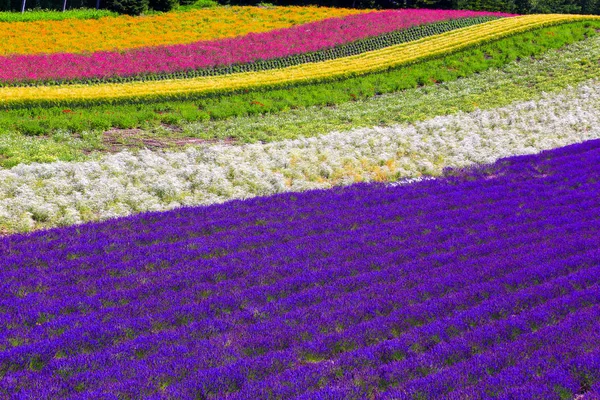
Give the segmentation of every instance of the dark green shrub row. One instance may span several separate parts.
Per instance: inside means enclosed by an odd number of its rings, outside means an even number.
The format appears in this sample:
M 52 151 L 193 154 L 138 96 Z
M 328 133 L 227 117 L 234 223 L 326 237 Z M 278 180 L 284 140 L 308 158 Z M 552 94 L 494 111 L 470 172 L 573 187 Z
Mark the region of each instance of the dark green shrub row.
M 175 8 L 179 5 L 179 0 L 67 0 L 66 4 L 68 9 L 93 8 L 99 7 L 123 14 L 134 15 L 138 15 L 149 10 L 162 11 L 169 11 Z M 35 9 L 54 10 L 61 10 L 64 4 L 64 0 L 27 0 L 25 4 L 27 10 Z M 23 4 L 23 0 L 0 0 L 0 11 L 20 11 Z M 184 0 L 181 4 L 190 4 L 190 0 Z
M 537 13 L 567 13 L 600 14 L 600 0 L 273 0 L 269 2 L 278 5 L 304 5 L 315 4 L 332 7 L 380 8 L 422 8 L 480 10 L 509 12 L 522 14 Z M 222 4 L 243 5 L 256 5 L 264 0 L 220 0 Z
M 111 10 L 122 14 L 135 15 L 139 15 L 150 9 L 163 12 L 170 11 L 177 7 L 179 4 L 179 0 L 106 0 L 106 7 Z
M 536 13 L 565 13 L 600 14 L 600 0 L 271 0 L 267 2 L 276 5 L 317 5 L 330 7 L 367 8 L 381 9 L 388 8 L 427 8 L 499 11 L 523 14 Z M 141 13 L 149 8 L 159 11 L 168 11 L 176 7 L 179 2 L 183 5 L 192 4 L 195 0 L 68 0 L 67 5 L 69 9 L 78 8 L 93 8 L 97 6 L 119 12 L 132 14 Z M 27 0 L 27 9 L 61 9 L 63 5 L 63 0 Z M 0 0 L 0 11 L 16 11 L 21 9 L 22 0 Z M 264 0 L 219 0 L 220 4 L 233 5 L 257 5 L 264 2 Z
M 135 81 L 153 81 L 169 79 L 177 79 L 224 75 L 233 73 L 259 71 L 281 68 L 313 62 L 324 61 L 358 54 L 412 41 L 461 28 L 478 24 L 497 19 L 496 17 L 478 17 L 453 20 L 418 26 L 381 35 L 338 46 L 330 49 L 269 60 L 262 60 L 245 64 L 164 74 L 151 74 L 126 77 L 112 77 L 93 79 L 81 79 L 22 82 L 0 82 L 0 87 L 7 86 L 24 86 L 80 84 L 121 83 Z

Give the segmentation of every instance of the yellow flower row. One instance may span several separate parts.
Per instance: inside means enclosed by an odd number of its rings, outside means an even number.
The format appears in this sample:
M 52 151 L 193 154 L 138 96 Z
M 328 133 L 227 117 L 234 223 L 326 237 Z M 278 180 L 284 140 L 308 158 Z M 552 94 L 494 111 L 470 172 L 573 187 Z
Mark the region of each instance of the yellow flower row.
M 151 98 L 162 99 L 170 96 L 183 97 L 201 94 L 229 92 L 260 87 L 271 87 L 323 80 L 336 79 L 379 71 L 460 50 L 464 48 L 538 28 L 562 23 L 586 20 L 600 19 L 600 17 L 569 15 L 529 15 L 492 21 L 487 23 L 461 29 L 403 44 L 344 58 L 265 71 L 233 74 L 213 77 L 147 82 L 136 82 L 113 84 L 31 87 L 12 87 L 0 88 L 0 104 L 16 104 L 46 102 L 54 103 L 77 102 L 90 103 L 94 102 L 129 99 L 134 100 Z
M 140 47 L 175 44 L 183 44 L 197 41 L 239 36 L 253 32 L 262 32 L 335 17 L 339 17 L 371 11 L 314 7 L 275 7 L 271 8 L 249 7 L 219 7 L 212 9 L 196 10 L 185 12 L 174 12 L 157 15 L 133 17 L 129 16 L 107 17 L 94 20 L 67 19 L 60 21 L 0 22 L 0 55 L 66 52 L 75 53 L 108 50 L 121 50 Z

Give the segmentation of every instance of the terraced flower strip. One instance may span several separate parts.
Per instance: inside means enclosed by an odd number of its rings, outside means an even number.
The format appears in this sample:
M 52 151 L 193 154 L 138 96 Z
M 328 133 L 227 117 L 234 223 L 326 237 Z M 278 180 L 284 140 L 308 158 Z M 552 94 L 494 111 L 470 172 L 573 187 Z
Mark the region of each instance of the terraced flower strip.
M 203 40 L 211 40 L 273 30 L 326 19 L 373 12 L 368 10 L 316 7 L 219 7 L 212 9 L 196 10 L 138 17 L 125 16 L 101 18 L 94 20 L 79 20 L 16 22 L 0 22 L 0 55 L 52 53 L 78 53 L 102 51 L 122 50 L 142 47 L 191 43 Z
M 439 116 L 455 114 L 460 111 L 471 112 L 477 109 L 489 109 L 506 106 L 515 102 L 538 100 L 543 93 L 556 93 L 570 86 L 576 87 L 587 81 L 600 78 L 600 64 L 592 61 L 600 58 L 600 36 L 595 36 L 545 53 L 534 58 L 529 57 L 505 65 L 498 69 L 494 68 L 453 81 L 436 84 L 339 104 L 334 107 L 309 107 L 281 112 L 183 124 L 183 130 L 179 138 L 191 137 L 196 139 L 213 140 L 233 139 L 243 142 L 271 142 L 279 140 L 316 136 L 336 130 L 346 130 L 380 125 L 388 126 L 400 123 L 412 123 Z M 145 136 L 159 141 L 163 134 L 161 130 L 152 131 L 148 129 L 143 132 Z M 10 147 L 15 148 L 17 144 L 13 141 Z
M 600 84 L 592 82 L 577 89 L 571 89 L 559 94 L 546 95 L 540 101 L 520 103 L 498 109 L 436 118 L 411 125 L 338 132 L 311 138 L 242 146 L 212 145 L 171 153 L 141 151 L 137 154 L 124 152 L 84 162 L 23 165 L 0 171 L 0 231 L 7 233 L 83 222 L 148 211 L 166 210 L 181 206 L 218 203 L 237 198 L 245 198 L 287 191 L 299 191 L 365 181 L 392 182 L 405 179 L 440 175 L 445 167 L 462 167 L 477 163 L 492 162 L 500 157 L 537 152 L 600 137 Z
M 0 57 L 0 86 L 21 86 L 25 83 L 42 82 L 46 84 L 118 82 L 136 80 L 150 80 L 222 75 L 237 72 L 258 71 L 339 58 L 371 51 L 499 18 L 503 14 L 454 11 L 401 10 L 367 14 L 306 24 L 291 28 L 227 39 L 183 45 L 153 47 L 123 52 L 102 52 L 87 54 L 60 54 L 24 55 Z
M 600 257 L 599 247 L 600 141 L 596 140 L 536 155 L 506 159 L 492 165 L 448 172 L 445 178 L 396 187 L 380 185 L 358 185 L 343 189 L 287 194 L 208 207 L 184 209 L 0 239 L 0 307 L 0 394 L 34 398 L 95 397 L 244 398 L 330 398 L 363 399 L 369 396 L 430 399 L 543 394 L 542 398 L 574 398 L 597 391 L 600 375 Z
M 545 26 L 584 20 L 600 20 L 600 17 L 568 15 L 532 15 L 501 19 L 470 27 L 460 29 L 411 42 L 357 55 L 317 63 L 313 63 L 266 71 L 230 74 L 222 76 L 150 82 L 131 82 L 119 84 L 75 85 L 30 87 L 8 87 L 0 88 L 0 104 L 8 106 L 46 103 L 50 104 L 73 103 L 91 104 L 97 102 L 156 100 L 170 98 L 187 98 L 194 96 L 251 89 L 287 86 L 325 80 L 340 79 L 357 75 L 376 72 L 449 53 L 472 46 Z
M 540 54 L 535 57 L 528 57 L 457 80 L 349 102 L 338 102 L 335 107 L 302 107 L 297 109 L 260 115 L 253 114 L 241 117 L 190 123 L 179 122 L 174 117 L 184 115 L 189 118 L 190 112 L 196 112 L 201 105 L 205 114 L 219 109 L 219 103 L 209 104 L 206 99 L 200 102 L 164 103 L 172 108 L 162 108 L 164 104 L 121 105 L 117 108 L 108 106 L 75 109 L 69 114 L 63 113 L 64 108 L 16 110 L 1 113 L 0 126 L 0 166 L 10 168 L 21 163 L 68 161 L 82 161 L 97 157 L 97 153 L 129 148 L 134 150 L 145 147 L 181 150 L 181 146 L 193 142 L 224 140 L 246 143 L 269 142 L 321 135 L 333 131 L 345 131 L 356 128 L 421 121 L 438 116 L 505 106 L 515 102 L 539 99 L 542 93 L 556 93 L 570 86 L 576 87 L 593 78 L 600 78 L 600 64 L 589 61 L 600 58 L 600 36 L 596 35 Z M 121 130 L 104 133 L 114 120 L 116 126 L 129 127 L 122 122 L 135 126 L 135 112 L 145 109 L 155 110 L 143 115 L 144 119 L 165 117 L 165 122 L 182 125 L 180 130 L 146 127 L 135 131 Z M 418 67 L 440 70 L 453 64 L 441 59 Z M 388 74 L 377 77 L 371 85 L 378 90 L 386 89 L 382 84 L 390 81 Z M 574 25 L 552 28 L 556 36 L 564 36 L 556 29 L 569 32 Z M 327 93 L 331 102 L 334 93 L 334 87 L 330 84 Z M 360 93 L 370 88 L 357 84 L 353 87 Z M 45 127 L 45 131 L 35 130 L 35 123 Z M 463 53 L 457 53 L 458 59 L 467 60 Z M 345 83 L 352 87 L 355 80 L 350 80 Z M 96 125 L 97 120 L 103 121 L 106 125 Z M 58 118 L 52 119 L 53 112 L 59 114 Z M 481 47 L 480 51 L 488 51 L 488 47 Z M 244 104 L 240 101 L 237 105 L 238 109 Z M 86 120 L 87 125 L 77 125 Z M 518 42 L 517 36 L 510 40 Z
M 586 21 L 553 26 L 520 34 L 448 55 L 389 71 L 336 81 L 295 87 L 293 91 L 287 88 L 185 100 L 113 105 L 105 104 L 94 106 L 35 106 L 5 110 L 0 121 L 0 167 L 9 168 L 20 163 L 66 161 L 83 161 L 98 152 L 117 151 L 121 148 L 141 148 L 148 139 L 153 142 L 148 146 L 175 149 L 190 139 L 223 140 L 244 142 L 266 142 L 323 134 L 331 131 L 417 121 L 461 111 L 469 112 L 479 108 L 487 109 L 507 105 L 515 101 L 538 99 L 541 92 L 558 92 L 569 85 L 576 86 L 591 78 L 600 76 L 600 65 L 592 61 L 599 53 L 597 42 L 600 22 Z M 457 88 L 453 82 L 462 82 Z M 120 128 L 118 133 L 110 127 Z

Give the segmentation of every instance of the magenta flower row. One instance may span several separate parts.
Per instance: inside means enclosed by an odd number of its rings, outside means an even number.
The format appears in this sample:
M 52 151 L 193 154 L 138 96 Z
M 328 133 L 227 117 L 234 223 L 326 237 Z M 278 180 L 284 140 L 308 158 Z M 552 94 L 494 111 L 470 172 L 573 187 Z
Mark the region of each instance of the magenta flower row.
M 22 55 L 12 55 L 0 58 L 0 81 L 11 82 L 46 80 L 63 80 L 119 77 L 180 72 L 266 60 L 322 50 L 355 41 L 419 25 L 454 19 L 493 16 L 501 17 L 513 15 L 500 13 L 446 10 L 389 10 L 326 20 L 262 33 L 253 33 L 239 37 L 187 44 L 133 49 L 125 51 L 107 51 L 84 54 L 65 53 Z

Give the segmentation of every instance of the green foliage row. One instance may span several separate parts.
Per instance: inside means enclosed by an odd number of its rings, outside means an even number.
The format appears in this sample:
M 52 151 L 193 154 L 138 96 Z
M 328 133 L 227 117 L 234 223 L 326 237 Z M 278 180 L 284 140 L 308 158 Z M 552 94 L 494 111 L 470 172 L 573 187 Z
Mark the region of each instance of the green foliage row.
M 254 62 L 223 67 L 210 68 L 161 74 L 149 74 L 126 77 L 111 77 L 92 79 L 78 79 L 20 82 L 0 82 L 0 87 L 9 86 L 15 87 L 24 86 L 79 84 L 120 83 L 136 81 L 155 81 L 169 79 L 179 79 L 223 75 L 234 73 L 268 70 L 281 68 L 308 63 L 324 61 L 354 55 L 420 39 L 457 29 L 482 23 L 496 19 L 496 17 L 471 18 L 459 19 L 412 27 L 407 29 L 396 31 L 311 53 L 307 53 L 269 60 L 261 60 Z
M 452 8 L 462 9 L 481 10 L 512 12 L 523 14 L 542 13 L 564 13 L 587 14 L 596 14 L 600 13 L 600 0 L 452 0 Z
M 64 4 L 64 0 L 25 0 L 26 11 L 22 13 L 15 11 L 20 11 L 24 0 L 0 0 L 0 22 L 15 22 L 22 21 L 26 22 L 44 20 L 87 19 L 94 19 L 121 14 L 138 15 L 142 13 L 149 14 L 174 10 L 182 11 L 210 7 L 218 5 L 215 0 L 67 0 L 66 4 L 67 10 L 63 12 L 56 10 L 61 10 Z
M 64 12 L 48 10 L 29 10 L 23 13 L 7 12 L 0 12 L 0 22 L 26 22 L 46 20 L 84 19 L 98 19 L 103 17 L 114 16 L 119 14 L 108 10 L 100 10 L 83 8 L 81 9 L 70 9 Z
M 501 67 L 512 61 L 539 55 L 547 51 L 597 35 L 596 29 L 600 28 L 600 22 L 579 22 L 545 28 L 514 36 L 432 60 L 385 72 L 333 82 L 301 86 L 291 89 L 280 89 L 218 96 L 190 101 L 131 104 L 68 108 L 60 107 L 35 107 L 28 109 L 0 110 L 0 131 L 16 132 L 20 135 L 48 137 L 61 132 L 59 137 L 67 141 L 76 136 L 98 137 L 89 133 L 93 131 L 105 131 L 111 129 L 151 128 L 163 125 L 173 127 L 195 121 L 212 121 L 301 109 L 312 106 L 334 106 L 349 102 L 367 99 L 377 95 L 448 82 L 493 68 Z M 100 141 L 88 141 L 89 151 L 99 148 Z M 15 156 L 6 155 L 4 162 L 0 154 L 0 163 L 9 163 Z M 17 151 L 8 148 L 6 152 Z

